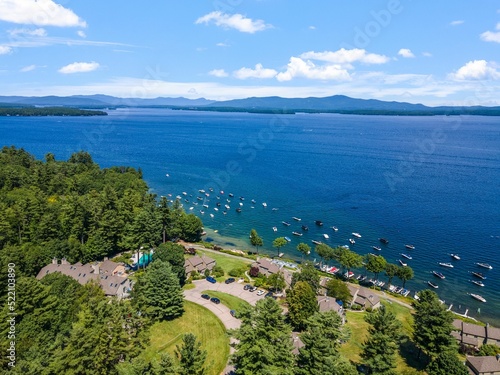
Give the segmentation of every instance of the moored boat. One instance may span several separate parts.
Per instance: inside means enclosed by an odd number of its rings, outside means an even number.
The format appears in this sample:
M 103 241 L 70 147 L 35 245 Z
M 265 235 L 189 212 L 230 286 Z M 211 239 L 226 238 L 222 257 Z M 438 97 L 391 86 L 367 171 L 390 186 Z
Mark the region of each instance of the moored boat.
M 408 255 L 409 254 L 402 253 L 401 256 L 406 258 L 410 260 L 412 260 L 412 256 Z
M 428 285 L 436 289 L 438 288 L 438 285 L 435 284 L 429 281 L 427 281 Z
M 388 244 L 389 242 L 387 239 L 383 238 L 379 238 L 379 240 L 381 243 Z
M 450 254 L 451 257 L 455 260 L 459 260 L 461 259 L 459 255 L 457 254 Z
M 311 240 L 311 242 L 317 245 L 319 245 L 323 243 L 320 241 L 315 240 Z
M 407 263 L 403 262 L 400 258 L 399 260 L 399 264 L 400 262 L 401 266 L 406 267 L 407 265 Z
M 284 239 L 288 242 L 292 241 L 291 240 L 289 237 L 285 236 Z
M 291 233 L 294 235 L 297 236 L 301 236 L 304 234 L 295 231 Z
M 408 249 L 412 249 L 411 250 L 415 249 L 415 246 L 414 245 L 406 244 L 405 243 L 405 247 Z
M 484 280 L 485 278 L 486 280 L 486 275 L 485 277 L 482 273 L 478 272 L 471 272 L 471 274 L 479 278 Z
M 252 204 L 256 204 L 256 200 L 254 199 L 252 199 L 251 202 Z
M 486 299 L 479 295 L 478 294 L 470 293 L 471 297 L 475 298 L 475 299 L 485 303 L 486 301 Z
M 323 235 L 325 239 L 329 239 L 329 235 L 327 234 L 323 234 Z
M 482 281 L 476 280 L 468 280 L 478 286 L 482 287 L 486 286 L 485 285 Z
M 315 223 L 316 225 L 321 226 L 323 225 L 323 222 L 319 220 L 316 220 Z
M 297 221 L 301 221 L 301 218 L 295 217 L 293 217 L 293 220 Z
M 265 202 L 262 203 L 263 207 L 267 207 L 267 203 Z
M 372 249 L 379 251 L 381 251 L 381 248 L 376 246 L 372 246 Z
M 349 241 L 351 244 L 355 244 L 355 240 L 350 238 Z
M 242 210 L 239 206 L 237 209 L 236 207 L 236 212 L 241 213 L 242 211 Z
M 442 262 L 437 263 L 441 266 L 449 268 L 453 268 L 454 267 L 451 263 L 443 262 Z
M 445 279 L 445 276 L 441 273 L 436 271 L 432 271 L 432 272 L 435 276 L 440 278 L 441 279 Z
M 357 232 L 353 232 L 352 234 L 354 237 L 361 238 L 361 235 L 358 233 Z
M 484 268 L 492 270 L 490 269 L 494 268 L 490 265 L 486 263 L 474 263 L 477 265 Z
M 304 225 L 301 226 L 302 230 L 307 231 L 309 230 L 308 226 Z
M 290 226 L 291 224 L 285 221 L 282 221 L 282 224 L 286 226 Z
M 274 232 L 277 232 L 277 227 L 275 226 L 272 228 Z
M 332 228 L 334 231 L 338 231 L 338 228 L 336 226 L 332 226 Z

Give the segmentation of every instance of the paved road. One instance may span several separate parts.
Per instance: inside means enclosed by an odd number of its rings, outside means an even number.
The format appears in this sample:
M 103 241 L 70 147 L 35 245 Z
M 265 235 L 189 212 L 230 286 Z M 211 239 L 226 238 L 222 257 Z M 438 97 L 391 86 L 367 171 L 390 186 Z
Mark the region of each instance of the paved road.
M 230 329 L 239 328 L 240 324 L 240 320 L 231 316 L 229 308 L 222 304 L 216 304 L 208 300 L 201 298 L 202 292 L 213 290 L 226 293 L 240 298 L 246 301 L 252 305 L 255 305 L 258 300 L 263 299 L 265 295 L 257 296 L 256 292 L 250 292 L 243 289 L 245 283 L 241 282 L 235 282 L 230 284 L 220 283 L 219 282 L 212 284 L 204 279 L 194 281 L 195 288 L 186 290 L 184 292 L 185 299 L 203 306 L 213 312 L 223 323 L 226 329 Z

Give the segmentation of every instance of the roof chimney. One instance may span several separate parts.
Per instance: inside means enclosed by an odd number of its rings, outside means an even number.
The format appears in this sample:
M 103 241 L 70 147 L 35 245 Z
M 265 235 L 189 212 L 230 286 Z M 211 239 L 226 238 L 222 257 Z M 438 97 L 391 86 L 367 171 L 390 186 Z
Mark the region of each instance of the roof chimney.
M 61 260 L 61 264 L 65 264 L 64 265 L 68 264 L 67 260 L 65 259 L 67 258 L 62 258 Z
M 94 271 L 94 275 L 95 274 L 99 275 L 100 271 L 99 265 L 97 263 L 92 265 L 91 266 Z
M 56 264 L 57 266 L 58 262 L 58 259 L 54 257 L 52 260 L 52 264 Z

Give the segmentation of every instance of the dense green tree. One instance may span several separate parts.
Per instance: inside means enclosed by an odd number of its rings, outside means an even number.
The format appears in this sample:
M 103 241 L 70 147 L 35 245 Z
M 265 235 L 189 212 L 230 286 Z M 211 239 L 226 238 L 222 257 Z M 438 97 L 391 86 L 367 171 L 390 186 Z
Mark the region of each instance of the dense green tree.
M 355 367 L 339 354 L 340 341 L 348 339 L 348 336 L 342 326 L 342 322 L 339 316 L 336 312 L 331 311 L 323 313 L 316 313 L 307 320 L 307 330 L 299 337 L 304 345 L 299 351 L 297 358 L 297 366 L 295 370 L 295 375 L 353 375 L 357 374 Z
M 167 232 L 169 231 L 171 224 L 171 212 L 168 200 L 165 196 L 161 196 L 160 199 L 158 206 L 158 213 L 160 218 L 162 229 L 162 241 L 164 244 L 167 240 Z
M 268 285 L 269 285 L 276 291 L 282 291 L 286 286 L 286 284 L 284 276 L 282 272 L 278 272 L 268 276 L 267 281 Z
M 280 249 L 288 243 L 284 237 L 277 237 L 273 242 L 273 248 L 274 246 L 277 250 L 278 254 L 279 257 L 280 253 Z
M 403 289 L 405 286 L 406 282 L 414 277 L 414 272 L 412 268 L 408 266 L 400 266 L 402 267 L 398 267 L 398 269 L 396 273 L 396 275 L 403 283 Z
M 383 256 L 377 256 L 372 254 L 368 254 L 366 258 L 365 267 L 367 271 L 374 273 L 374 274 L 375 279 L 379 279 L 378 278 L 379 273 L 385 270 L 387 265 L 387 261 L 386 260 Z
M 430 290 L 424 290 L 418 293 L 419 299 L 414 301 L 413 305 L 415 310 L 413 328 L 414 328 L 413 339 L 418 348 L 426 353 L 431 361 L 441 353 L 448 350 L 456 350 L 456 345 L 455 340 L 451 334 L 453 327 L 453 315 L 441 303 L 436 293 Z
M 398 270 L 398 266 L 395 264 L 391 263 L 387 263 L 385 270 L 385 275 L 388 276 L 388 282 L 389 286 L 391 284 L 393 279 L 396 275 Z
M 182 336 L 182 346 L 176 345 L 176 350 L 175 352 L 179 362 L 179 375 L 201 375 L 205 374 L 205 368 L 203 367 L 206 359 L 207 352 L 201 349 L 201 342 L 199 342 L 194 334 L 189 333 Z
M 154 250 L 153 259 L 155 261 L 160 260 L 164 262 L 168 262 L 171 266 L 173 271 L 177 276 L 182 287 L 185 283 L 186 277 L 184 265 L 185 261 L 184 254 L 184 247 L 180 244 L 169 242 L 161 244 Z
M 175 375 L 178 373 L 177 369 L 177 365 L 170 354 L 166 353 L 163 353 L 160 358 L 160 360 L 154 363 L 154 375 Z
M 144 274 L 140 276 L 132 291 L 131 295 L 133 304 L 146 316 L 150 317 L 156 320 L 166 320 L 173 319 L 183 314 L 183 293 L 177 277 L 173 272 L 169 263 L 159 260 L 151 263 Z
M 256 248 L 256 252 L 258 255 L 258 249 L 263 246 L 263 241 L 262 237 L 260 237 L 255 229 L 251 229 L 250 235 L 250 239 L 251 245 L 255 247 Z
M 300 243 L 297 245 L 297 249 L 302 255 L 302 259 L 303 259 L 305 255 L 306 257 L 310 254 L 311 248 L 308 244 L 304 243 Z
M 265 298 L 258 301 L 255 307 L 240 312 L 241 327 L 233 332 L 234 337 L 239 341 L 235 346 L 236 350 L 232 357 L 233 362 L 238 370 L 238 374 L 244 375 L 265 374 L 274 374 L 289 375 L 293 374 L 294 360 L 292 353 L 291 329 L 285 322 L 282 314 L 282 310 L 278 303 L 272 298 Z
M 363 257 L 355 252 L 348 249 L 345 249 L 341 254 L 340 258 L 338 260 L 343 269 L 344 268 L 348 270 L 346 271 L 349 272 L 354 268 L 358 268 L 362 267 L 363 263 Z
M 481 356 L 495 356 L 499 354 L 500 354 L 500 347 L 496 345 L 492 344 L 485 344 L 480 347 L 478 352 L 474 355 Z
M 361 356 L 364 360 L 369 370 L 369 374 L 380 375 L 396 375 L 395 369 L 396 367 L 396 355 L 398 350 L 401 333 L 401 324 L 393 313 L 389 311 L 382 305 L 380 308 L 366 315 L 365 320 L 370 324 L 369 333 L 369 337 L 363 345 L 363 349 Z
M 344 305 L 347 305 L 352 299 L 349 289 L 346 283 L 339 279 L 331 279 L 327 281 L 325 286 L 327 291 L 327 295 L 333 297 L 337 300 L 342 301 Z
M 309 262 L 306 262 L 300 265 L 299 272 L 294 272 L 292 275 L 291 287 L 293 288 L 296 283 L 300 281 L 304 281 L 308 283 L 316 294 L 320 285 L 320 277 L 318 271 L 315 267 L 313 263 Z
M 470 373 L 467 367 L 461 362 L 457 356 L 457 354 L 451 351 L 444 351 L 446 352 L 439 353 L 435 359 L 427 366 L 426 370 L 429 375 L 467 375 Z
M 313 291 L 308 283 L 304 281 L 300 281 L 295 284 L 293 288 L 287 290 L 287 295 L 286 299 L 288 306 L 288 317 L 292 325 L 295 329 L 300 331 L 304 329 L 306 324 L 307 319 L 319 311 L 319 308 L 315 292 Z
M 334 249 L 329 246 L 325 244 L 321 243 L 322 244 L 317 244 L 315 247 L 315 251 L 317 254 L 321 259 L 321 265 L 322 265 L 324 261 L 328 261 L 334 259 Z

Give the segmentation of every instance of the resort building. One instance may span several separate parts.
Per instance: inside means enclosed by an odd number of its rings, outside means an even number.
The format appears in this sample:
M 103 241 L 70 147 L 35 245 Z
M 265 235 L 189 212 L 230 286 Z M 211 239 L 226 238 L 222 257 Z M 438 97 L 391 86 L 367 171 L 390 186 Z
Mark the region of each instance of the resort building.
M 476 324 L 466 323 L 458 319 L 454 319 L 453 324 L 455 331 L 452 332 L 452 336 L 455 337 L 458 343 L 464 345 L 479 349 L 482 345 L 487 344 L 495 345 L 500 347 L 500 329 L 487 324 L 486 326 L 481 326 Z
M 343 306 L 341 301 L 337 302 L 335 298 L 326 296 L 317 296 L 317 300 L 320 312 L 334 311 L 341 317 L 342 321 L 342 323 L 345 323 L 345 318 Z
M 98 262 L 86 264 L 76 263 L 71 265 L 64 257 L 60 261 L 54 257 L 51 264 L 42 268 L 36 278 L 40 280 L 45 276 L 54 272 L 58 272 L 74 279 L 84 286 L 88 281 L 94 280 L 99 283 L 106 296 L 116 297 L 120 299 L 128 297 L 134 283 L 130 280 L 125 272 L 125 265 L 111 261 L 106 258 L 103 262 Z
M 184 266 L 186 275 L 190 275 L 194 271 L 199 272 L 197 273 L 203 274 L 207 270 L 212 271 L 216 264 L 216 260 L 204 255 L 200 257 L 198 256 L 194 256 L 185 260 Z
M 371 289 L 363 287 L 358 287 L 352 284 L 348 284 L 349 291 L 352 297 L 351 308 L 353 305 L 357 305 L 364 309 L 369 308 L 376 309 L 380 307 L 381 305 L 379 296 L 372 291 Z
M 470 375 L 478 375 L 482 374 L 495 375 L 500 375 L 500 355 L 496 357 L 492 356 L 467 356 L 466 360 L 466 364 L 469 368 Z
M 267 277 L 273 274 L 275 274 L 279 272 L 281 268 L 276 264 L 270 261 L 269 259 L 265 258 L 261 258 L 252 264 L 252 267 L 258 267 L 259 269 L 259 273 Z
M 305 345 L 301 340 L 298 332 L 292 332 L 292 336 L 293 348 L 292 352 L 294 355 L 298 355 L 299 353 L 299 349 L 305 346 Z

